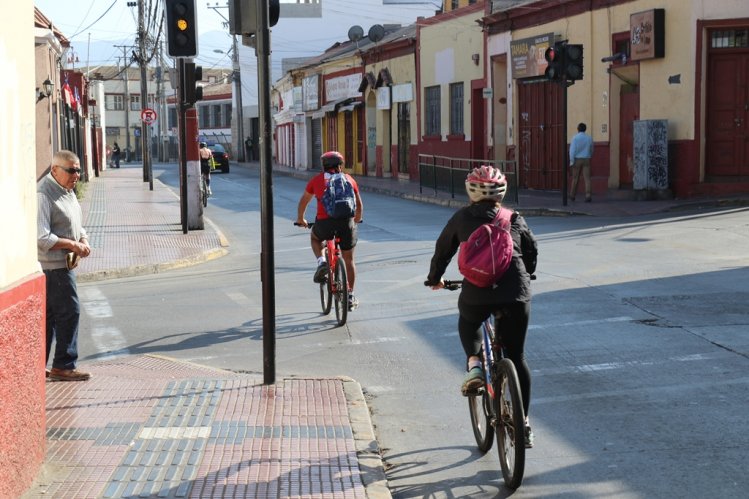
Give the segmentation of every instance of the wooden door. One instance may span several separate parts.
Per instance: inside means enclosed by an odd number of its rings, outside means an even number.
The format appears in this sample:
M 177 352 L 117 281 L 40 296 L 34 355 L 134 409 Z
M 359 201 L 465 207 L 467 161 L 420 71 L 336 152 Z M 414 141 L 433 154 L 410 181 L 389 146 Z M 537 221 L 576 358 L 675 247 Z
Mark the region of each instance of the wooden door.
M 749 52 L 745 50 L 711 55 L 708 65 L 708 94 L 706 127 L 706 181 L 724 180 L 737 180 L 741 177 L 749 176 Z
M 521 188 L 552 190 L 561 190 L 563 165 L 567 160 L 567 142 L 565 134 L 564 113 L 564 90 L 557 84 L 544 81 L 521 82 L 517 86 L 519 98 L 519 122 L 517 128 L 519 184 Z
M 473 88 L 471 99 L 471 135 L 472 159 L 484 159 L 486 127 L 485 114 L 485 101 L 482 88 Z

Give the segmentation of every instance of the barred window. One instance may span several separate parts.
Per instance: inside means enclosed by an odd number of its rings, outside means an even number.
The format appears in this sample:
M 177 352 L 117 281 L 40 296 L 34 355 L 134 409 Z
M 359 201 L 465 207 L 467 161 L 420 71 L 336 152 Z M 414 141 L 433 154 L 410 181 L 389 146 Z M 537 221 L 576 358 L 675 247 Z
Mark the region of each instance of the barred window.
M 133 111 L 137 111 L 141 110 L 141 104 L 140 95 L 136 95 L 134 94 L 130 96 L 130 110 Z
M 440 93 L 440 85 L 425 88 L 425 134 L 428 136 L 434 136 L 441 135 Z
M 464 83 L 462 82 L 450 84 L 450 134 L 456 135 L 457 134 L 464 134 Z
M 203 105 L 201 106 L 197 106 L 197 110 L 199 118 L 199 128 L 204 129 L 210 128 L 210 105 Z

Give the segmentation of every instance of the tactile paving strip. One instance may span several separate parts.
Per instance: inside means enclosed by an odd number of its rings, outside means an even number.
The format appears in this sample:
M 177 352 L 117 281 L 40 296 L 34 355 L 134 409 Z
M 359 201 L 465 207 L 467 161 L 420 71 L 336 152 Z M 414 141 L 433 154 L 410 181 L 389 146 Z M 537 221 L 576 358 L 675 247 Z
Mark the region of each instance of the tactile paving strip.
M 335 379 L 287 379 L 273 386 L 262 385 L 254 377 L 144 356 L 116 360 L 84 367 L 94 375 L 90 381 L 78 383 L 47 383 L 48 447 L 46 466 L 58 470 L 48 483 L 39 484 L 24 497 L 105 498 L 138 497 L 194 498 L 213 497 L 295 497 L 366 498 L 360 470 L 342 381 Z

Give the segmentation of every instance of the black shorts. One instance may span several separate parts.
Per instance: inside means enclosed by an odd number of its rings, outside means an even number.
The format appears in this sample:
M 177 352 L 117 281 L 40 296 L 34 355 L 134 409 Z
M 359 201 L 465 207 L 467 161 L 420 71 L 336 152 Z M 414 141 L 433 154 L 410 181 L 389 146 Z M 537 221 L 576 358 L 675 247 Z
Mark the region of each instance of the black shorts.
M 209 174 L 211 170 L 209 160 L 205 159 L 201 159 L 201 174 Z
M 320 240 L 330 240 L 337 235 L 340 239 L 340 249 L 347 250 L 353 249 L 356 245 L 358 240 L 357 233 L 357 228 L 353 218 L 341 219 L 336 219 L 326 218 L 328 219 L 316 220 L 312 230 L 313 234 Z

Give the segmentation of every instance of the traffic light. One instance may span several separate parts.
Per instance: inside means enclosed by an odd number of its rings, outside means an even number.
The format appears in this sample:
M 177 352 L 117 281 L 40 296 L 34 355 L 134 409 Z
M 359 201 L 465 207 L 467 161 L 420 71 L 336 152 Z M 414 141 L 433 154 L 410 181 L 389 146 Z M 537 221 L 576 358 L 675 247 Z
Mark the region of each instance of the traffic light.
M 547 48 L 544 55 L 547 62 L 547 67 L 545 71 L 545 77 L 552 81 L 564 81 L 565 55 L 565 42 L 555 42 L 554 45 Z
M 268 12 L 269 28 L 277 24 L 280 14 L 280 0 L 229 0 L 229 29 L 231 34 L 250 36 L 255 34 L 259 28 L 257 19 L 258 9 L 258 1 L 268 1 Z
M 202 80 L 202 66 L 196 66 L 195 63 L 189 62 L 184 62 L 184 68 L 183 81 L 181 87 L 181 103 L 187 107 L 192 107 L 198 100 L 202 100 L 203 96 L 203 87 L 196 84 Z
M 579 44 L 565 44 L 564 67 L 565 67 L 564 72 L 567 80 L 575 81 L 576 80 L 583 80 L 583 45 Z
M 172 57 L 196 57 L 198 52 L 196 5 L 196 0 L 165 0 L 165 6 L 167 25 L 168 54 Z

